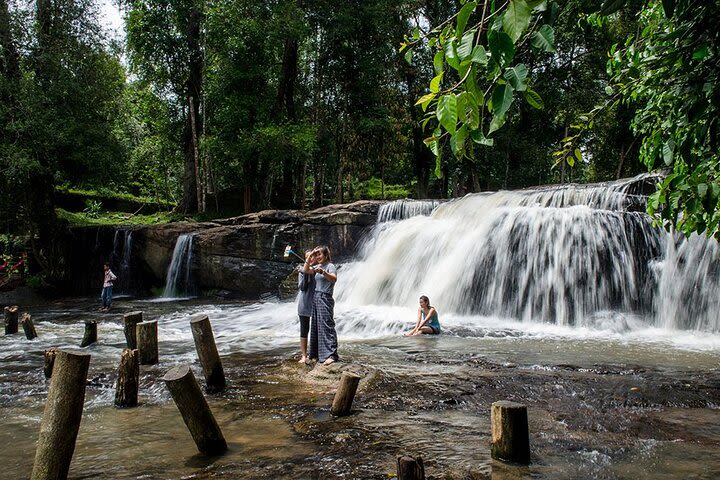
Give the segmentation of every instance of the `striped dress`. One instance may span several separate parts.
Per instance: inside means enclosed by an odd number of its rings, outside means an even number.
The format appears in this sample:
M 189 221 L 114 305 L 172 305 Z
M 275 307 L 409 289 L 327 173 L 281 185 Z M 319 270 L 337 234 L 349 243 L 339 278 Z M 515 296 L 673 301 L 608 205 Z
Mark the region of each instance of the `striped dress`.
M 337 335 L 335 327 L 334 314 L 334 301 L 333 297 L 334 283 L 325 279 L 324 275 L 315 274 L 315 290 L 313 302 L 308 354 L 310 358 L 316 359 L 320 362 L 323 362 L 329 358 L 339 360 L 337 352 Z M 329 273 L 336 274 L 337 268 L 331 263 L 321 265 L 321 268 Z

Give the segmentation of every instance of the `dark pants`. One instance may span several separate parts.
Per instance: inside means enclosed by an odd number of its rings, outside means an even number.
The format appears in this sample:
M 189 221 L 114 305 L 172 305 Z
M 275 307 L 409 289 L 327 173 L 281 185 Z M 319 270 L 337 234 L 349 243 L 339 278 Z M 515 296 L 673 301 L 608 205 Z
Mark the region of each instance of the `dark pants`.
M 102 302 L 102 306 L 105 308 L 110 308 L 112 301 L 112 286 L 108 286 L 110 287 L 103 287 L 101 296 Z

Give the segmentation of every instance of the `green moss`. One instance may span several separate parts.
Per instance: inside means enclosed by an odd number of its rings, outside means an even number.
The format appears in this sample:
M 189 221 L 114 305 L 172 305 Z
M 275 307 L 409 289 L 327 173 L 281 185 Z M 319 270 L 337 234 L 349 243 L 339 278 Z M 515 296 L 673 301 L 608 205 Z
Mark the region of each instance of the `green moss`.
M 93 200 L 97 199 L 110 198 L 119 199 L 139 203 L 162 205 L 172 208 L 174 205 L 173 203 L 145 196 L 137 196 L 127 193 L 114 191 L 108 188 L 100 188 L 91 190 L 74 188 L 63 186 L 57 186 L 55 191 L 86 197 Z
M 146 215 L 136 215 L 123 212 L 103 212 L 98 214 L 85 212 L 69 212 L 61 208 L 57 208 L 56 213 L 59 218 L 67 221 L 72 226 L 93 226 L 134 225 L 147 225 L 160 224 L 183 220 L 195 220 L 184 215 L 167 212 L 162 212 Z

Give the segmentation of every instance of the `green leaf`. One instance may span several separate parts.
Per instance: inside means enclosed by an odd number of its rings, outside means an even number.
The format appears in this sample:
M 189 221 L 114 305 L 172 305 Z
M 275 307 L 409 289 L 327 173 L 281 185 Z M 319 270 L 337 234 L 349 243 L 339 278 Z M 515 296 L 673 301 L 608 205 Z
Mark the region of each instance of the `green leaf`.
M 507 118 L 503 115 L 499 116 L 500 115 L 494 115 L 490 123 L 488 134 L 490 134 L 500 129 L 504 124 Z
M 442 71 L 441 73 L 437 75 L 431 80 L 429 88 L 432 93 L 437 93 L 439 92 L 440 84 L 442 80 L 444 74 Z
M 409 64 L 412 65 L 413 49 L 409 48 L 405 51 L 404 57 L 405 61 Z
M 489 32 L 488 37 L 488 43 L 490 48 L 492 59 L 501 67 L 502 67 L 511 62 L 515 52 L 514 44 L 511 38 L 504 32 Z
M 478 64 L 483 65 L 487 65 L 488 61 L 486 49 L 482 45 L 478 45 L 474 47 L 472 54 L 471 61 Z
M 460 38 L 464 32 L 466 26 L 469 18 L 472 13 L 475 9 L 477 5 L 475 2 L 467 2 L 461 9 L 457 16 L 456 38 Z
M 467 105 L 467 99 L 469 95 L 467 92 L 463 92 L 456 96 L 456 104 L 458 121 L 465 124 L 467 117 L 466 111 Z
M 461 157 L 464 151 L 465 143 L 467 136 L 467 126 L 464 126 L 457 130 L 456 134 L 451 137 L 450 142 L 451 149 L 453 153 L 457 158 Z
M 486 138 L 481 130 L 475 130 L 470 133 L 470 138 L 476 143 L 483 145 L 492 147 L 494 144 L 494 139 L 490 138 Z
M 670 138 L 668 141 L 663 144 L 662 151 L 663 159 L 666 165 L 669 166 L 673 164 L 674 156 L 675 142 Z
M 443 45 L 445 57 L 446 60 L 449 65 L 456 70 L 460 69 L 459 68 L 460 62 L 458 58 L 455 45 L 455 40 L 451 41 L 446 41 L 444 45 Z
M 692 58 L 699 61 L 702 60 L 709 55 L 710 55 L 710 51 L 707 45 L 706 45 L 702 47 L 693 52 Z
M 466 122 L 470 127 L 471 130 L 478 130 L 480 121 L 480 116 L 479 105 L 473 93 L 468 92 L 466 97 L 467 99 L 468 121 L 467 119 Z
M 504 116 L 508 110 L 513 100 L 513 90 L 511 86 L 507 84 L 497 84 L 492 95 L 492 112 L 497 117 Z
M 523 64 L 519 64 L 517 65 L 506 69 L 503 76 L 513 88 L 517 91 L 525 91 L 527 88 L 527 79 L 528 71 L 527 67 Z
M 576 148 L 574 152 L 574 155 L 578 162 L 582 162 L 582 153 L 580 149 L 578 148 Z
M 421 105 L 424 111 L 426 110 L 429 103 L 435 98 L 436 94 L 437 93 L 429 93 L 420 98 L 415 104 L 417 107 L 417 105 Z
M 530 8 L 525 0 L 510 0 L 510 3 L 503 16 L 503 31 L 508 34 L 514 44 L 524 34 L 528 27 L 530 22 L 531 12 Z
M 542 26 L 539 30 L 534 33 L 532 38 L 531 45 L 536 48 L 542 51 L 551 53 L 555 51 L 555 42 L 554 31 L 551 26 L 546 24 Z
M 436 178 L 441 179 L 443 178 L 442 165 L 442 161 L 440 153 L 441 153 L 440 149 L 437 146 L 437 141 L 436 143 L 436 151 L 432 152 L 435 154 L 436 158 L 435 174 Z
M 465 60 L 471 57 L 473 50 L 473 44 L 476 32 L 475 30 L 468 30 L 463 36 L 459 46 L 457 50 L 457 53 L 461 61 Z
M 441 97 L 438 103 L 436 114 L 440 123 L 451 135 L 455 133 L 457 121 L 457 101 L 454 94 L 449 94 Z
M 547 4 L 546 0 L 531 0 L 527 1 L 528 5 L 531 10 L 534 10 L 539 12 L 548 10 L 547 9 Z
M 440 50 L 434 56 L 433 62 L 435 74 L 438 75 L 443 72 L 444 68 L 444 51 Z
M 538 93 L 529 88 L 525 92 L 525 98 L 528 103 L 533 107 L 537 109 L 544 109 L 544 102 Z

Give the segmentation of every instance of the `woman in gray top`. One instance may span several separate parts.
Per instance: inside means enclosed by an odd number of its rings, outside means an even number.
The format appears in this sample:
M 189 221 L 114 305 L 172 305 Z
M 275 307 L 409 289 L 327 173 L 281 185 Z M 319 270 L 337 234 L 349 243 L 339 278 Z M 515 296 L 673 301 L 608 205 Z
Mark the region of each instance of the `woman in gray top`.
M 312 313 L 313 301 L 315 289 L 315 276 L 304 272 L 304 266 L 300 266 L 298 276 L 298 287 L 297 308 L 300 325 L 300 343 L 301 357 L 298 363 L 305 363 L 307 360 L 308 335 L 310 326 L 310 320 Z M 305 263 L 310 262 L 311 267 L 314 260 L 311 249 L 305 252 Z
M 304 265 L 303 272 L 315 278 L 315 290 L 313 298 L 312 317 L 309 346 L 309 357 L 327 365 L 339 360 L 337 352 L 337 337 L 334 318 L 334 301 L 333 297 L 334 285 L 337 280 L 337 269 L 331 262 L 331 255 L 328 246 L 319 246 L 314 249 L 312 255 L 312 263 L 306 260 Z

